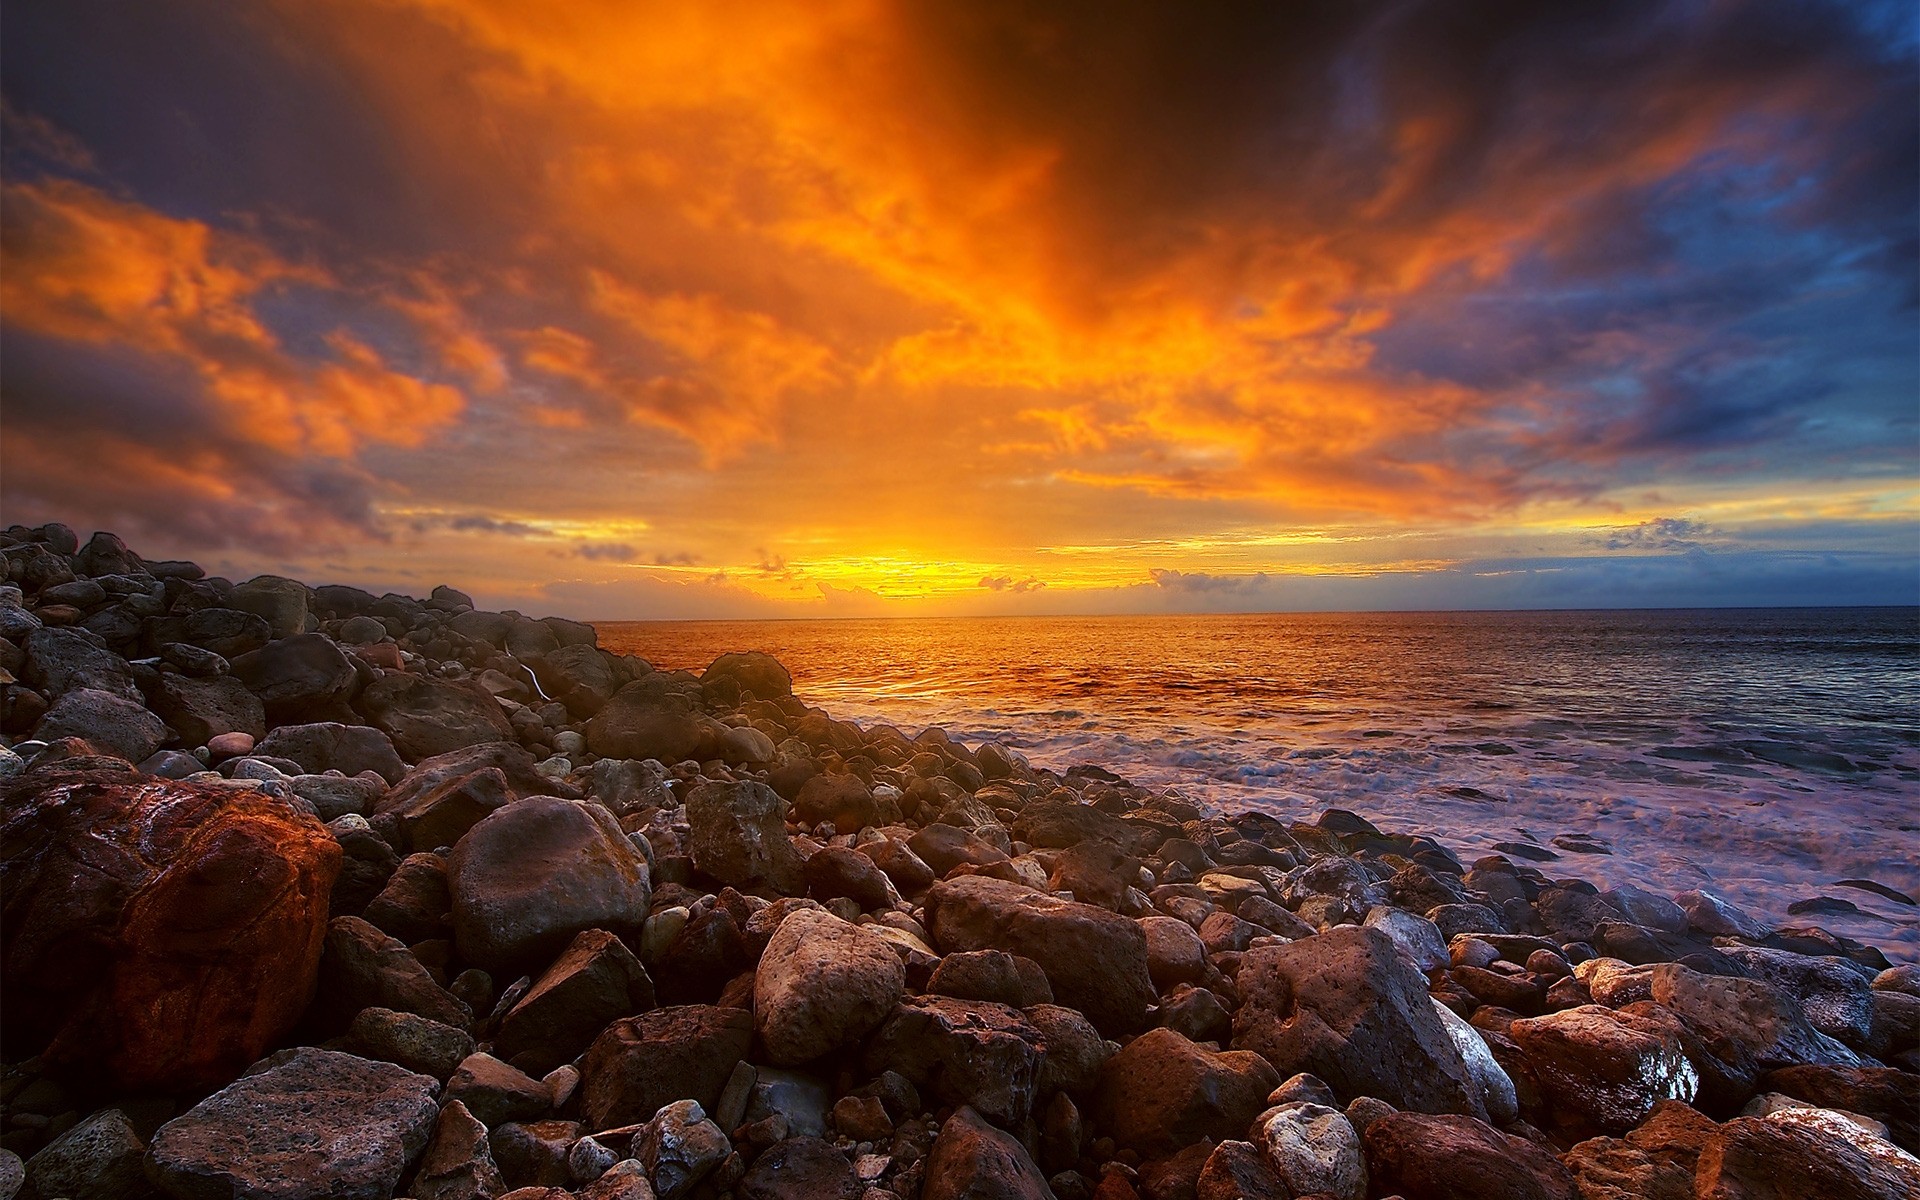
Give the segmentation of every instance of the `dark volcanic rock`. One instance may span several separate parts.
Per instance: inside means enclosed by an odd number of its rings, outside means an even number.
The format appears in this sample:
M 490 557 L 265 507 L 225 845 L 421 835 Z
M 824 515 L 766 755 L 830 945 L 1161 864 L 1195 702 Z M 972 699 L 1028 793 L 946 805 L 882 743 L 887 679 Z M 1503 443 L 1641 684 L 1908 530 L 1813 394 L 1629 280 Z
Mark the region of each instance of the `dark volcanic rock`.
M 803 909 L 789 914 L 776 930 L 762 955 L 754 979 L 754 1009 L 757 1031 L 771 1063 L 796 1066 L 857 1042 L 887 1018 L 905 990 L 905 967 L 890 945 L 878 935 L 824 911 Z
M 588 748 L 601 757 L 646 759 L 651 758 L 670 764 L 691 758 L 704 737 L 704 726 L 693 700 L 654 673 L 626 685 L 587 723 Z
M 612 1021 L 654 1007 L 653 983 L 638 960 L 615 936 L 602 929 L 583 930 L 502 1020 L 495 1040 L 497 1054 L 538 1075 L 575 1058 Z
M 929 1152 L 923 1200 L 1053 1200 L 1053 1191 L 1019 1141 L 989 1124 L 978 1113 L 963 1105 L 944 1123 Z
M 662 1106 L 681 1099 L 697 1100 L 708 1112 L 717 1109 L 722 1087 L 753 1042 L 753 1015 L 740 1009 L 695 1005 L 659 1009 L 613 1023 L 595 1040 L 582 1062 L 582 1110 L 594 1130 L 648 1121 Z
M 762 700 L 775 700 L 792 695 L 791 675 L 775 658 L 762 652 L 725 653 L 712 663 L 702 677 L 702 683 L 722 678 L 733 680 L 743 690 Z
M 76 630 L 61 628 L 35 629 L 24 638 L 25 661 L 21 671 L 22 678 L 46 697 L 54 699 L 70 691 L 83 688 L 107 692 L 128 700 L 137 701 L 142 697 L 134 684 L 131 668 L 124 658 L 98 644 L 97 639 Z
M 1473 1118 L 1459 1115 L 1433 1115 L 1400 1112 L 1378 1118 L 1366 1125 L 1363 1136 L 1371 1184 L 1381 1195 L 1397 1192 L 1408 1200 L 1580 1200 L 1571 1175 L 1552 1154 L 1531 1142 L 1505 1134 Z
M 1870 1137 L 1843 1118 L 1813 1110 L 1786 1110 L 1758 1118 L 1740 1118 L 1726 1123 L 1701 1152 L 1694 1177 L 1698 1200 L 1907 1200 L 1920 1193 L 1920 1167 L 1911 1156 L 1902 1156 L 1889 1144 Z
M 414 1014 L 463 1029 L 472 1017 L 465 1005 L 435 981 L 407 946 L 358 917 L 340 916 L 329 923 L 313 1016 L 328 1033 L 343 1029 L 361 1009 L 376 1007 Z
M 827 1142 L 811 1137 L 793 1137 L 777 1143 L 761 1155 L 733 1191 L 742 1200 L 859 1200 L 863 1189 L 847 1157 Z
M 425 1146 L 436 1121 L 435 1080 L 396 1067 L 326 1050 L 303 1048 L 278 1065 L 230 1084 L 159 1130 L 150 1149 L 152 1177 L 172 1196 L 188 1200 L 388 1200 L 404 1173 Z
M 870 1040 L 864 1059 L 870 1073 L 895 1070 L 925 1092 L 947 1103 L 968 1105 L 1008 1128 L 1017 1128 L 1031 1111 L 1046 1043 L 1039 1029 L 1017 1010 L 988 1002 L 929 996 L 908 998 Z
M 398 782 L 406 772 L 406 767 L 388 736 L 379 729 L 332 722 L 319 722 L 277 727 L 256 745 L 254 754 L 291 759 L 311 774 L 338 771 L 348 776 L 371 770 L 390 783 Z
M 1424 1112 L 1485 1114 L 1477 1087 L 1429 999 L 1426 980 L 1399 952 L 1388 935 L 1371 927 L 1343 926 L 1311 938 L 1247 951 L 1236 980 L 1245 1002 L 1235 1016 L 1233 1047 L 1260 1052 L 1284 1074 L 1307 1071 L 1328 1082 L 1343 1099 L 1364 1095 L 1380 1097 L 1400 1108 Z
M 1920 1075 L 1887 1067 L 1848 1067 L 1824 1065 L 1802 1065 L 1771 1070 L 1759 1080 L 1762 1090 L 1780 1093 L 1821 1106 L 1856 1113 L 1879 1120 L 1889 1128 L 1890 1139 L 1911 1153 L 1920 1154 Z
M 265 709 L 260 700 L 237 679 L 223 675 L 200 679 L 167 672 L 152 690 L 149 701 L 154 712 L 178 734 L 182 743 L 189 747 L 202 746 L 224 733 L 246 732 L 258 742 L 266 733 Z
M 260 698 L 272 724 L 340 719 L 350 712 L 345 705 L 357 683 L 357 674 L 345 654 L 327 636 L 315 633 L 286 638 L 232 659 L 232 673 Z
M 393 671 L 366 687 L 356 704 L 371 724 L 386 733 L 402 756 L 415 761 L 486 743 L 510 741 L 515 735 L 498 701 L 476 684 Z
M 1215 1052 L 1192 1042 L 1177 1032 L 1162 1028 L 1140 1035 L 1107 1061 L 1103 1070 L 1095 1116 L 1099 1128 L 1149 1159 L 1206 1138 L 1218 1141 L 1244 1135 L 1250 1122 L 1264 1109 L 1268 1094 L 1281 1083 L 1279 1074 L 1259 1055 L 1245 1051 Z
M 341 867 L 341 850 L 322 825 L 262 793 L 119 774 L 31 772 L 0 784 L 0 846 L 4 846 L 4 995 L 6 1058 L 13 1062 L 44 1047 L 49 1064 L 124 1088 L 206 1086 L 229 1079 L 293 1026 L 312 994 L 326 926 L 328 894 Z
M 1683 1051 L 1683 1029 L 1676 1018 L 1586 1005 L 1542 1016 L 1511 1021 L 1505 1032 L 1520 1048 L 1561 1124 L 1575 1137 L 1603 1133 L 1621 1134 L 1641 1123 L 1660 1100 L 1693 1101 L 1697 1091 L 1697 1072 Z
M 1110 1037 L 1140 1029 L 1156 994 L 1149 974 L 1146 937 L 1136 922 L 1104 909 L 1067 900 L 998 879 L 974 875 L 936 884 L 927 895 L 927 929 L 943 952 L 996 948 L 1034 960 L 1044 969 L 1058 1001 L 1084 1013 Z
M 162 721 L 139 703 L 111 693 L 88 688 L 79 688 L 65 693 L 55 700 L 37 726 L 34 734 L 41 740 L 51 742 L 66 738 L 80 738 L 98 750 L 137 763 L 152 755 L 167 739 L 167 730 Z
M 166 616 L 155 621 L 148 636 L 156 646 L 172 643 L 185 644 L 209 651 L 229 661 L 264 647 L 272 640 L 270 625 L 259 616 L 231 608 L 214 607 Z
M 709 782 L 699 785 L 688 795 L 685 807 L 691 830 L 689 849 L 696 869 L 726 885 L 747 890 L 766 888 L 788 895 L 799 891 L 803 885 L 803 863 L 787 836 L 784 822 L 789 803 L 762 782 L 746 781 L 733 783 Z
M 463 958 L 486 969 L 521 969 L 559 952 L 582 930 L 594 928 L 637 933 L 646 916 L 650 898 L 648 865 L 608 811 L 597 805 L 538 795 L 500 809 L 476 824 L 455 847 L 448 861 L 456 942 Z

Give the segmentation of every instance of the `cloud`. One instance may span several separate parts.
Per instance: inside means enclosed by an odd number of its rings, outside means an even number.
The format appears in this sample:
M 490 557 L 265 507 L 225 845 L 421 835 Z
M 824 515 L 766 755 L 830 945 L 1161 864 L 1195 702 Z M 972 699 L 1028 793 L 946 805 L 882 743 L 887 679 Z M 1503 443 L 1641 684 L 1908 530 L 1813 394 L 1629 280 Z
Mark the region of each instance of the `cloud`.
M 1021 578 L 1007 575 L 981 577 L 978 586 L 991 591 L 999 592 L 1003 591 L 1015 594 L 1022 594 L 1043 589 L 1047 586 L 1045 581 L 1033 576 Z
M 592 561 L 619 562 L 623 563 L 633 561 L 640 555 L 635 547 L 626 543 L 604 543 L 600 544 L 583 544 L 575 547 L 575 553 L 578 557 Z
M 479 514 L 464 514 L 445 519 L 446 528 L 461 532 L 485 532 L 515 538 L 551 537 L 551 530 L 540 526 L 520 521 L 501 519 Z
M 1702 522 L 1685 518 L 1666 517 L 1651 519 L 1634 526 L 1616 528 L 1602 538 L 1591 539 L 1608 550 L 1665 551 L 1688 551 L 1705 549 L 1702 540 L 1716 532 Z
M 1261 591 L 1269 584 L 1270 578 L 1264 571 L 1247 575 L 1223 575 L 1172 569 L 1155 568 L 1150 571 L 1152 582 L 1158 588 L 1179 592 L 1200 593 L 1248 593 Z

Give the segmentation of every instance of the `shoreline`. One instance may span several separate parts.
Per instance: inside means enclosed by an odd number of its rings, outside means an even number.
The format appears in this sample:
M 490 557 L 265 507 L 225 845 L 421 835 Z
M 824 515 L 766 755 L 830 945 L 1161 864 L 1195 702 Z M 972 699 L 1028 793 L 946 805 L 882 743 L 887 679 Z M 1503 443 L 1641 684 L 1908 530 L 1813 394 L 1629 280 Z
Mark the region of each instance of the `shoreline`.
M 763 653 L 726 653 L 696 677 L 602 651 L 590 624 L 485 612 L 448 586 L 424 600 L 264 577 L 238 585 L 50 525 L 0 534 L 10 588 L 0 592 L 7 995 L 0 1199 L 13 1171 L 49 1198 L 124 1178 L 169 1196 L 200 1196 L 214 1179 L 262 1182 L 294 1138 L 309 1150 L 312 1178 L 284 1195 L 694 1197 L 938 1200 L 965 1195 L 1101 1200 L 1188 1195 L 1443 1196 L 1568 1196 L 1623 1168 L 1698 1196 L 1733 1194 L 1747 1169 L 1847 1179 L 1860 1196 L 1920 1184 L 1920 971 L 1816 925 L 1770 930 L 1713 893 L 1599 889 L 1520 856 L 1463 860 L 1431 836 L 1386 833 L 1339 807 L 1291 824 L 1258 812 L 1211 813 L 1092 765 L 1048 772 L 1004 746 L 840 721 L 796 699 L 785 667 Z

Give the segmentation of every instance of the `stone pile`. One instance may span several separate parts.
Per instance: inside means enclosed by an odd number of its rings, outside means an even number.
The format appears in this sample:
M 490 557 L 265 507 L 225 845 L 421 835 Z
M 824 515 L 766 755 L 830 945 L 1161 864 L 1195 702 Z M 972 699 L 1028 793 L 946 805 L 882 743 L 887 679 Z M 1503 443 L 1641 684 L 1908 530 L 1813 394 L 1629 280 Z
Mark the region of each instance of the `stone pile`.
M 482 611 L 449 587 L 423 600 L 264 577 L 237 584 L 55 525 L 0 533 L 0 923 L 0 1197 L 700 1200 L 1176 1200 L 1911 1197 L 1920 1185 L 1920 969 L 1810 926 L 1768 930 L 1711 893 L 1606 892 L 1497 855 L 1465 864 L 1429 837 L 1387 833 L 1340 809 L 1291 824 L 1266 813 L 1214 814 L 1092 767 L 1040 770 L 1006 747 L 842 722 L 794 697 L 788 672 L 764 653 L 727 654 L 698 676 L 603 651 L 589 625 Z

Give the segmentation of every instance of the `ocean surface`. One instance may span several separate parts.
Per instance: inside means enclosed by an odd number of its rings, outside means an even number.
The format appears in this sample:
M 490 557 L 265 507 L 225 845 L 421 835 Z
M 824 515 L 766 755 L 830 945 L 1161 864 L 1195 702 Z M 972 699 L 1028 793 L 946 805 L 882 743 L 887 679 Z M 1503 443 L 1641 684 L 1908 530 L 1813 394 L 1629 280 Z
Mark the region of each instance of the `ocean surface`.
M 696 673 L 724 651 L 758 649 L 776 655 L 794 675 L 796 694 L 843 720 L 890 723 L 910 733 L 932 724 L 969 743 L 991 738 L 1054 770 L 1085 762 L 1228 812 L 1251 807 L 1306 821 L 1330 806 L 1355 810 L 1385 830 L 1430 833 L 1468 861 L 1497 847 L 1560 875 L 1675 891 L 1706 886 L 1775 924 L 1816 924 L 1880 946 L 1897 959 L 1920 962 L 1920 908 L 1840 881 L 1865 880 L 1920 897 L 1920 610 L 1859 608 L 1154 617 L 598 623 L 603 646 Z M 1857 910 L 1792 915 L 1787 906 L 1825 896 Z

